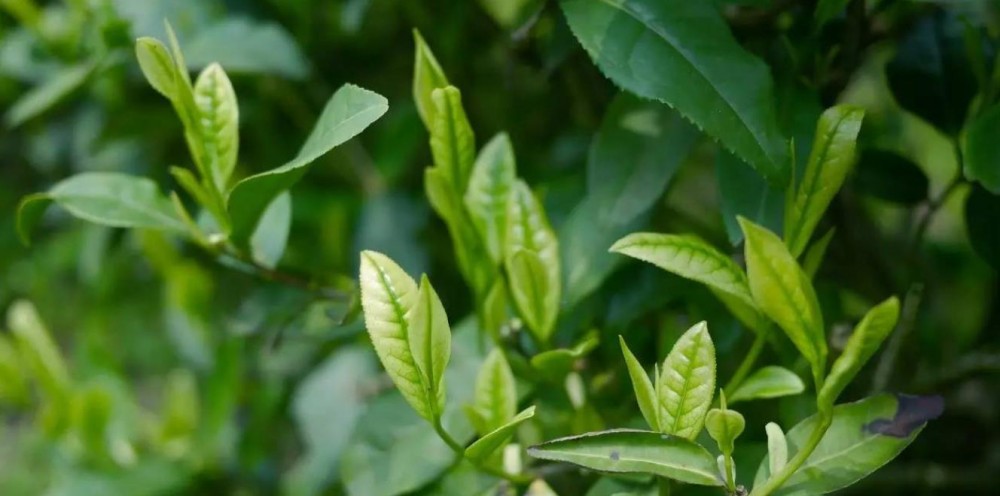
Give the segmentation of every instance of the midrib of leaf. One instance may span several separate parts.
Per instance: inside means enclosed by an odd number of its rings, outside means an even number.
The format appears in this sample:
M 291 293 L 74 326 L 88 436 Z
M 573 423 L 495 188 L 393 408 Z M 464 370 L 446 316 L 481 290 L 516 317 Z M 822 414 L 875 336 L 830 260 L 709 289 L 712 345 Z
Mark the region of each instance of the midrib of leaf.
M 679 426 L 683 428 L 681 420 L 685 415 L 685 405 L 690 394 L 690 390 L 689 386 L 693 372 L 696 367 L 695 360 L 697 357 L 697 350 L 701 344 L 702 336 L 699 332 L 696 341 L 692 343 L 692 348 L 693 352 L 690 358 L 683 352 L 678 355 L 688 360 L 688 366 L 685 374 L 682 374 L 683 382 L 682 389 L 679 395 L 679 402 L 677 406 L 677 411 L 672 423 L 669 433 L 677 433 Z
M 158 208 L 149 209 L 140 204 L 133 203 L 129 201 L 130 197 L 126 196 L 119 197 L 117 201 L 111 201 L 103 197 L 79 194 L 59 194 L 57 191 L 52 197 L 58 199 L 72 199 L 83 200 L 93 204 L 109 207 L 114 210 L 120 210 L 124 205 L 131 214 L 157 222 L 169 224 L 177 227 L 183 229 L 183 225 L 177 219 L 161 213 Z M 66 209 L 75 211 L 79 216 L 89 220 L 103 223 L 105 220 L 87 213 L 83 212 L 78 208 L 63 204 Z
M 835 125 L 832 126 L 823 143 L 821 151 L 818 157 L 817 163 L 822 164 L 826 162 L 831 147 L 842 123 L 847 117 L 846 113 L 840 116 Z M 816 186 L 822 174 L 822 166 L 819 166 L 814 173 L 807 178 L 808 182 L 808 189 L 806 189 L 804 184 L 800 187 L 800 191 L 808 191 L 813 196 L 827 187 L 823 185 Z M 792 226 L 794 238 L 800 235 L 804 220 L 811 211 L 815 204 L 806 198 L 798 217 L 797 222 Z M 796 210 L 799 210 L 798 201 L 796 197 Z M 789 239 L 793 239 L 792 235 Z
M 621 453 L 618 462 L 627 461 L 643 464 L 658 465 L 671 468 L 683 472 L 697 475 L 711 479 L 717 478 L 713 473 L 700 471 L 685 464 L 672 464 L 661 461 L 654 461 L 632 458 L 628 457 Z M 607 456 L 603 455 L 598 455 L 586 453 L 573 453 L 572 456 L 602 461 L 607 461 Z
M 770 263 L 772 257 L 764 255 L 761 250 L 761 257 L 764 262 L 763 264 L 773 278 L 779 281 L 778 288 L 782 295 L 789 301 L 794 303 L 796 299 L 785 283 L 786 282 L 775 266 Z M 803 329 L 806 332 L 810 347 L 815 355 L 817 360 L 819 360 L 819 351 L 813 342 L 816 337 L 811 334 L 813 333 L 804 317 L 804 313 L 798 308 L 792 308 L 792 313 Z M 806 302 L 807 307 L 809 302 Z
M 409 329 L 406 317 L 406 313 L 399 302 L 399 296 L 396 292 L 395 288 L 381 265 L 372 260 L 371 264 L 377 271 L 379 276 L 379 280 L 389 296 L 389 301 L 394 313 L 400 328 L 402 336 L 380 336 L 379 339 L 389 339 L 400 341 L 405 345 L 404 350 L 401 356 L 390 355 L 401 362 L 412 370 L 417 372 L 416 377 L 408 377 L 407 374 L 396 374 L 411 383 L 416 385 L 420 391 L 426 393 L 428 389 L 424 385 L 418 369 L 409 350 L 407 339 L 409 333 Z M 428 398 L 426 400 L 429 410 L 433 412 L 436 409 L 435 402 Z
M 452 173 L 454 177 L 451 178 L 453 184 L 458 195 L 462 195 L 464 193 L 461 179 L 462 174 L 460 160 L 460 152 L 459 150 L 457 129 L 455 124 L 456 114 L 452 100 L 447 93 L 442 90 L 442 101 L 444 101 L 447 108 L 446 110 L 448 114 L 446 121 L 448 137 L 450 138 L 447 145 L 450 150 L 452 165 Z
M 708 271 L 704 277 L 715 279 L 715 275 L 720 272 L 728 276 L 732 275 L 731 267 L 727 267 L 724 262 L 717 260 L 714 254 L 695 244 L 690 243 L 681 237 L 675 237 L 676 248 L 649 241 L 637 241 L 629 244 L 628 247 L 640 247 L 658 251 L 662 250 L 672 254 L 671 259 L 677 259 L 687 254 L 689 266 L 693 260 L 696 254 L 701 255 L 700 259 L 707 264 Z M 751 305 L 751 307 L 756 308 L 748 289 L 746 281 L 738 277 L 725 277 L 723 282 L 728 289 L 728 293 Z
M 617 3 L 613 0 L 597 0 L 600 2 L 613 8 L 617 8 L 651 31 L 660 36 L 693 70 L 698 76 L 706 82 L 726 105 L 726 107 L 750 133 L 755 138 L 754 144 L 766 159 L 771 160 L 770 153 L 760 145 L 762 139 L 746 121 L 744 117 L 727 97 L 704 72 L 702 68 L 682 49 L 682 44 L 668 33 L 650 24 L 637 13 L 633 11 L 623 3 Z M 685 115 L 685 118 L 700 128 L 699 124 Z M 691 1 L 705 1 L 703 0 L 687 0 Z M 674 104 L 667 104 L 674 108 Z
M 544 307 L 544 296 L 537 283 L 538 275 L 533 272 L 535 271 L 529 271 L 528 283 L 531 294 L 531 299 L 537 316 L 542 320 L 538 322 L 539 326 L 546 326 L 546 319 Z M 544 328 L 535 330 L 540 333 L 545 332 Z M 541 276 L 548 278 L 548 274 L 544 274 Z M 529 262 L 526 266 L 533 267 Z
M 436 386 L 434 379 L 434 365 L 432 349 L 434 326 L 433 302 L 429 294 L 425 298 L 421 298 L 426 301 L 425 311 L 427 316 L 427 327 L 424 338 L 424 351 L 425 355 L 423 358 L 428 368 L 427 372 L 429 384 L 428 388 L 431 393 L 429 396 L 433 396 Z M 432 406 L 432 411 L 435 409 Z

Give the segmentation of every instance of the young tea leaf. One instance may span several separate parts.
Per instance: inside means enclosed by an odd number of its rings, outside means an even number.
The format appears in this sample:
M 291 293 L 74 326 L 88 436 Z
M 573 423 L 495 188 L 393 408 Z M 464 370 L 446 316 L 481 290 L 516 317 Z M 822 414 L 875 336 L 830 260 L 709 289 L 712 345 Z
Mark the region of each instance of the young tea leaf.
M 657 432 L 662 431 L 659 417 L 658 396 L 650 379 L 646 372 L 627 346 L 623 337 L 619 336 L 620 345 L 623 353 L 638 405 L 643 416 L 650 428 Z
M 276 196 L 296 183 L 305 173 L 314 161 L 332 149 L 359 134 L 388 110 L 388 101 L 381 95 L 353 85 L 347 84 L 338 89 L 327 103 L 313 130 L 296 157 L 281 167 L 245 178 L 233 187 L 228 198 L 228 208 L 232 221 L 232 238 L 238 243 L 245 243 L 266 208 Z
M 824 384 L 818 395 L 817 402 L 821 411 L 830 410 L 844 389 L 873 355 L 895 327 L 899 317 L 900 307 L 898 299 L 892 297 L 870 310 L 855 328 L 845 347 L 843 352 L 834 363 Z
M 858 402 L 841 405 L 834 407 L 832 424 L 816 448 L 794 474 L 773 494 L 777 496 L 812 496 L 833 492 L 853 484 L 892 460 L 916 438 L 928 421 L 938 417 L 944 408 L 942 398 L 884 394 L 867 398 Z M 792 455 L 802 447 L 820 420 L 820 415 L 814 415 L 795 426 L 787 434 L 788 447 Z M 757 472 L 754 486 L 758 486 L 768 479 L 772 473 L 770 460 L 764 459 Z
M 550 270 L 535 251 L 520 250 L 506 260 L 506 266 L 511 294 L 519 313 L 530 329 L 541 342 L 547 342 L 553 330 L 558 310 L 558 283 L 550 275 Z
M 724 408 L 720 409 L 716 408 L 709 411 L 706 416 L 705 423 L 705 427 L 710 436 L 716 441 L 720 450 L 725 456 L 731 456 L 734 449 L 734 442 L 742 433 L 745 428 L 745 421 L 743 416 L 738 412 Z
M 141 37 L 136 42 L 136 56 L 142 72 L 149 83 L 155 90 L 167 98 L 173 100 L 176 95 L 176 75 L 174 62 L 167 48 L 158 40 L 148 37 Z
M 665 433 L 693 440 L 702 429 L 705 416 L 712 402 L 716 381 L 716 365 L 715 348 L 708 331 L 706 323 L 702 322 L 693 326 L 681 336 L 664 361 L 660 377 L 662 385 L 658 395 L 660 431 Z
M 784 433 L 778 424 L 771 422 L 765 425 L 768 443 L 768 456 L 767 460 L 770 473 L 776 473 L 783 469 L 787 463 L 788 453 L 788 444 Z
M 565 0 L 561 4 L 570 28 L 601 71 L 619 86 L 644 98 L 659 100 L 671 106 L 749 163 L 776 185 L 783 186 L 790 178 L 790 164 L 787 157 L 785 141 L 776 119 L 773 100 L 773 85 L 767 65 L 747 52 L 737 43 L 713 2 L 682 0 Z
M 415 306 L 409 316 L 409 346 L 416 365 L 421 374 L 422 381 L 430 390 L 431 395 L 438 398 L 438 404 L 443 406 L 445 393 L 443 381 L 451 350 L 451 329 L 443 306 L 437 294 L 431 285 L 426 275 L 421 278 Z
M 239 119 L 237 97 L 228 76 L 219 64 L 210 64 L 198 77 L 193 88 L 195 104 L 198 110 L 197 121 L 201 139 L 202 149 L 205 155 L 204 159 L 212 175 L 212 179 L 218 191 L 225 191 L 229 180 L 236 166 L 239 143 Z
M 711 486 L 721 486 L 714 458 L 701 446 L 684 438 L 648 431 L 620 429 L 591 433 L 553 440 L 528 448 L 528 454 L 536 458 L 571 463 L 586 468 L 603 472 L 652 474 L 691 484 Z
M 419 32 L 415 29 L 413 33 L 415 44 L 415 61 L 413 85 L 413 96 L 419 114 L 426 128 L 431 129 L 437 121 L 436 115 L 437 111 L 431 96 L 433 90 L 449 86 L 448 80 L 437 60 Z
M 800 377 L 788 369 L 778 366 L 767 366 L 759 369 L 742 382 L 729 398 L 730 403 L 759 399 L 767 399 L 800 394 L 805 390 L 805 386 Z
M 442 406 L 439 402 L 442 398 L 433 394 L 417 365 L 410 346 L 411 332 L 409 315 L 419 303 L 419 290 L 415 282 L 394 262 L 383 254 L 371 251 L 362 251 L 359 280 L 364 321 L 374 347 L 387 373 L 403 397 L 420 416 L 432 422 L 440 416 Z
M 516 179 L 516 166 L 514 152 L 509 137 L 504 133 L 500 133 L 488 142 L 481 151 L 475 162 L 464 198 L 464 202 L 472 221 L 484 242 L 492 258 L 498 265 L 502 263 L 507 214 L 507 204 L 510 192 Z
M 535 412 L 535 406 L 531 406 L 511 418 L 509 422 L 486 434 L 471 445 L 465 449 L 465 456 L 472 460 L 481 462 L 486 460 L 494 453 L 507 443 L 514 433 L 517 427 L 522 423 L 533 417 Z
M 477 377 L 473 405 L 473 409 L 480 415 L 482 422 L 481 429 L 477 427 L 481 435 L 485 435 L 500 428 L 512 420 L 515 414 L 517 405 L 517 398 L 516 387 L 513 374 L 501 348 L 494 348 L 483 363 Z
M 45 206 L 54 201 L 76 217 L 90 222 L 113 227 L 158 229 L 184 232 L 186 228 L 171 203 L 160 191 L 156 183 L 148 179 L 119 173 L 103 172 L 87 172 L 72 176 L 56 184 L 48 192 L 30 195 L 21 200 L 18 210 L 18 230 L 25 242 L 34 225 L 40 218 Z
M 802 179 L 795 194 L 789 198 L 789 203 L 785 213 L 785 240 L 793 256 L 798 257 L 805 249 L 818 222 L 843 183 L 854 164 L 856 141 L 864 115 L 864 109 L 845 105 L 839 105 L 826 110 L 821 116 L 818 122 L 812 150 Z
M 33 304 L 24 300 L 13 302 L 7 312 L 7 325 L 16 343 L 21 359 L 47 399 L 59 402 L 66 400 L 71 391 L 71 380 L 65 363 L 59 350 Z
M 542 205 L 523 181 L 516 181 L 510 195 L 507 207 L 507 219 L 504 252 L 511 290 L 518 308 L 540 340 L 547 340 L 555 323 L 561 295 L 561 270 L 558 242 L 550 226 Z
M 775 234 L 745 219 L 739 218 L 745 237 L 745 252 L 750 290 L 759 308 L 784 331 L 799 351 L 812 364 L 814 379 L 820 380 L 825 370 L 827 350 L 822 316 L 812 283 L 783 243 Z
M 460 197 L 465 193 L 475 160 L 475 142 L 474 135 L 462 105 L 461 95 L 458 89 L 452 86 L 432 90 L 431 99 L 435 109 L 435 119 L 430 129 L 430 145 L 435 166 L 440 169 L 449 180 Z
M 567 349 L 559 349 L 544 351 L 533 356 L 530 361 L 532 367 L 550 380 L 562 380 L 571 372 L 576 361 L 586 355 L 598 345 L 599 339 L 597 330 L 591 329 L 574 347 Z
M 292 202 L 290 193 L 286 191 L 274 199 L 263 214 L 250 240 L 251 253 L 255 261 L 266 267 L 272 268 L 277 266 L 285 251 L 291 226 L 292 214 Z

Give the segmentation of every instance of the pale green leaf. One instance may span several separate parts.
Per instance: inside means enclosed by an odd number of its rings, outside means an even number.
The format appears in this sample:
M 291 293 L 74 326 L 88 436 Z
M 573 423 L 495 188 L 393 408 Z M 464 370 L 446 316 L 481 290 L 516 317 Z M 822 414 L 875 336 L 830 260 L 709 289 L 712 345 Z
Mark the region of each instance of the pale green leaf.
M 488 142 L 480 152 L 475 162 L 464 198 L 464 202 L 472 221 L 496 264 L 502 263 L 506 225 L 508 197 L 516 179 L 516 165 L 514 151 L 507 133 L 500 133 Z
M 619 336 L 620 345 L 623 353 L 638 405 L 643 416 L 650 428 L 656 431 L 661 431 L 660 421 L 659 416 L 660 410 L 658 406 L 658 396 L 650 379 L 645 370 L 632 353 L 627 346 L 623 337 Z
M 58 402 L 67 400 L 71 387 L 71 380 L 65 363 L 59 350 L 33 304 L 24 300 L 14 301 L 7 312 L 7 326 L 14 338 L 22 361 L 48 399 Z
M 198 31 L 197 35 L 187 45 L 188 67 L 194 68 L 205 67 L 212 63 L 219 63 L 231 73 L 238 74 L 272 74 L 295 80 L 305 80 L 309 74 L 310 69 L 308 60 L 297 43 L 295 37 L 280 24 L 275 22 L 261 22 L 246 17 L 226 16 L 219 21 Z
M 409 317 L 409 333 L 408 340 L 415 363 L 422 376 L 422 381 L 430 390 L 430 394 L 438 399 L 439 411 L 444 405 L 445 388 L 443 382 L 445 369 L 450 358 L 451 344 L 451 329 L 442 303 L 425 274 L 421 279 L 416 303 Z
M 461 95 L 458 89 L 452 86 L 432 90 L 431 99 L 435 109 L 435 119 L 430 130 L 430 144 L 435 167 L 440 168 L 461 198 L 465 193 L 475 160 L 475 142 L 474 135 L 462 105 Z
M 500 428 L 512 420 L 516 412 L 517 402 L 517 393 L 513 374 L 501 348 L 494 348 L 483 363 L 476 378 L 476 383 L 473 408 L 481 417 L 483 429 L 478 432 L 484 435 Z
M 38 116 L 51 109 L 65 100 L 73 93 L 82 87 L 96 71 L 98 64 L 94 62 L 82 62 L 61 70 L 14 102 L 4 116 L 7 124 L 11 127 L 16 127 Z
M 670 105 L 758 170 L 776 185 L 785 185 L 791 175 L 784 138 L 778 126 L 774 108 L 773 85 L 767 65 L 744 50 L 733 37 L 728 26 L 712 2 L 680 0 L 564 0 L 561 4 L 572 31 L 603 73 L 621 87 L 644 98 L 655 99 Z
M 440 215 L 447 225 L 456 254 L 458 266 L 465 279 L 477 294 L 486 294 L 493 285 L 497 269 L 489 259 L 489 255 L 469 216 L 452 184 L 441 168 L 433 167 L 424 170 L 425 191 L 432 208 Z
M 784 468 L 787 462 L 788 454 L 788 447 L 786 437 L 780 426 L 776 423 L 770 422 L 765 427 L 768 444 L 768 456 L 767 460 L 770 473 L 776 473 Z
M 418 303 L 419 290 L 415 282 L 394 262 L 383 254 L 370 251 L 362 251 L 359 281 L 364 321 L 373 345 L 386 371 L 401 394 L 416 412 L 425 419 L 432 421 L 440 415 L 438 398 L 432 395 L 429 385 L 425 383 L 410 348 L 410 313 Z
M 504 253 L 509 258 L 521 249 L 536 252 L 545 264 L 558 271 L 559 261 L 558 242 L 551 228 L 541 203 L 523 181 L 519 180 L 514 184 L 508 203 L 506 235 Z
M 727 294 L 752 307 L 754 304 L 744 272 L 733 260 L 696 236 L 652 233 L 633 233 L 619 240 L 609 250 L 644 261 L 685 278 L 700 282 L 712 288 Z
M 531 406 L 510 419 L 507 423 L 484 435 L 465 450 L 465 456 L 470 459 L 476 461 L 482 461 L 486 460 L 495 452 L 506 444 L 513 435 L 515 431 L 520 424 L 533 417 L 535 412 L 535 406 Z
M 838 105 L 823 112 L 818 122 L 812 150 L 803 177 L 794 194 L 789 197 L 785 213 L 784 238 L 793 256 L 798 257 L 805 250 L 820 219 L 841 186 L 856 161 L 856 142 L 865 111 L 857 106 Z
M 276 197 L 266 209 L 259 222 L 250 241 L 250 245 L 253 258 L 263 266 L 272 268 L 276 267 L 285 250 L 291 226 L 292 208 L 291 195 L 286 191 Z
M 835 233 L 835 228 L 831 227 L 825 234 L 811 245 L 806 251 L 803 257 L 802 262 L 803 271 L 812 279 L 813 279 L 821 266 L 828 247 Z
M 509 318 L 508 313 L 508 299 L 506 283 L 502 278 L 497 278 L 493 285 L 489 289 L 483 302 L 481 310 L 482 314 L 481 318 L 486 331 L 490 336 L 494 338 L 494 342 L 498 342 L 501 336 L 501 330 L 507 323 Z
M 744 380 L 730 396 L 730 403 L 759 399 L 767 399 L 799 394 L 805 390 L 805 386 L 800 377 L 788 369 L 778 366 L 766 366 L 757 370 Z
M 662 385 L 659 394 L 659 407 L 660 431 L 693 440 L 702 429 L 705 416 L 711 405 L 715 389 L 716 379 L 716 365 L 715 348 L 708 331 L 706 323 L 702 322 L 693 326 L 680 337 L 664 361 L 660 377 Z
M 889 335 L 895 327 L 900 313 L 900 306 L 897 298 L 892 297 L 870 310 L 855 328 L 846 345 L 843 352 L 834 363 L 829 374 L 818 395 L 817 402 L 821 410 L 832 408 L 834 403 L 845 388 L 874 354 L 882 343 Z
M 212 179 L 218 191 L 225 191 L 229 180 L 236 166 L 239 144 L 239 123 L 238 104 L 235 92 L 228 77 L 220 65 L 213 63 L 200 73 L 193 88 L 195 104 L 198 110 L 197 121 L 205 163 L 212 175 Z
M 823 319 L 812 283 L 783 243 L 775 234 L 745 219 L 739 218 L 745 237 L 745 255 L 750 289 L 757 306 L 784 331 L 799 351 L 812 365 L 814 377 L 817 381 L 821 379 L 826 365 L 827 346 L 823 324 Z
M 745 419 L 740 413 L 733 410 L 715 408 L 710 410 L 707 414 L 705 420 L 705 429 L 709 434 L 717 443 L 720 450 L 725 456 L 731 456 L 734 449 L 734 442 L 742 433 L 745 428 Z
M 506 265 L 510 291 L 518 312 L 536 338 L 543 342 L 547 342 L 553 330 L 558 311 L 558 283 L 550 275 L 550 270 L 536 252 L 521 250 L 506 259 Z
M 568 349 L 558 349 L 545 351 L 532 356 L 530 362 L 533 368 L 539 372 L 546 378 L 552 380 L 562 380 L 572 371 L 575 363 L 596 347 L 599 343 L 599 335 L 596 329 L 591 329 L 576 345 Z
M 169 99 L 174 99 L 176 92 L 176 68 L 173 60 L 167 48 L 158 40 L 148 37 L 141 37 L 136 42 L 136 55 L 140 68 L 149 84 L 158 92 Z
M 684 438 L 648 431 L 619 429 L 591 433 L 558 439 L 530 447 L 527 453 L 535 458 L 571 463 L 586 468 L 603 472 L 652 474 L 691 484 L 714 486 L 723 485 L 717 474 L 715 459 L 701 446 Z
M 72 176 L 58 183 L 45 193 L 29 195 L 22 200 L 18 210 L 18 229 L 25 242 L 33 226 L 40 218 L 48 202 L 55 202 L 76 217 L 95 223 L 112 227 L 141 228 L 181 231 L 186 229 L 171 203 L 160 191 L 157 185 L 149 179 L 117 173 L 103 172 L 87 172 Z
M 437 111 L 431 96 L 432 92 L 436 89 L 449 86 L 448 80 L 436 58 L 419 32 L 414 29 L 413 33 L 415 45 L 413 95 L 418 112 L 426 128 L 432 129 L 437 121 L 436 115 Z
M 312 162 L 334 148 L 359 134 L 388 110 L 388 101 L 381 95 L 353 85 L 347 84 L 338 89 L 327 103 L 313 130 L 296 157 L 281 167 L 245 178 L 234 186 L 228 197 L 228 208 L 232 221 L 232 238 L 240 243 L 245 242 L 261 215 L 274 198 L 297 182 L 307 171 Z
M 891 461 L 916 438 L 928 421 L 940 416 L 944 404 L 940 397 L 923 397 L 883 394 L 852 403 L 837 406 L 833 410 L 832 424 L 816 448 L 794 474 L 773 494 L 777 496 L 812 496 L 830 493 L 851 485 Z M 793 456 L 804 444 L 820 420 L 817 414 L 794 426 L 787 434 L 789 454 Z M 760 485 L 770 477 L 770 460 L 764 459 L 757 472 L 754 486 Z

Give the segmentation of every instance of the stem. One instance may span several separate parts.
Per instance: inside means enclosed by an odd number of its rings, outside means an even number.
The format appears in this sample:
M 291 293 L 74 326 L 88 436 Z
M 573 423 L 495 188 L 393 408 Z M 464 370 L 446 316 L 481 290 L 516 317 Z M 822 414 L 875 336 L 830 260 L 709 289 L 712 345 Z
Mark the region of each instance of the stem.
M 766 337 L 764 332 L 758 332 L 749 351 L 723 390 L 727 396 L 731 396 L 734 392 L 743 382 L 754 366 L 766 343 Z
M 800 468 L 815 449 L 823 438 L 832 423 L 832 416 L 830 412 L 820 412 L 820 422 L 816 426 L 803 446 L 782 470 L 775 474 L 772 474 L 764 485 L 753 489 L 749 496 L 768 496 L 779 488 Z
M 911 253 L 916 252 L 924 237 L 934 215 L 947 201 L 952 194 L 964 183 L 963 172 L 963 155 L 960 147 L 956 141 L 953 145 L 955 151 L 957 166 L 955 175 L 939 195 L 928 200 L 925 210 L 917 222 L 911 242 Z
M 724 454 L 724 466 L 726 473 L 725 475 L 728 489 L 730 494 L 736 494 L 736 489 L 734 477 L 735 477 L 733 466 L 733 462 L 731 454 Z
M 252 268 L 252 273 L 262 279 L 300 289 L 304 291 L 318 294 L 322 298 L 333 300 L 348 299 L 350 296 L 342 290 L 323 286 L 301 276 L 263 265 L 242 250 L 238 250 L 230 247 L 222 251 L 227 255 Z
M 528 484 L 532 482 L 533 478 L 529 476 L 520 474 L 513 474 L 505 471 L 476 461 L 465 457 L 465 448 L 452 437 L 444 428 L 439 417 L 433 421 L 433 427 L 441 439 L 455 452 L 459 459 L 463 458 L 467 460 L 479 470 L 495 477 L 507 480 L 515 484 L 522 485 Z

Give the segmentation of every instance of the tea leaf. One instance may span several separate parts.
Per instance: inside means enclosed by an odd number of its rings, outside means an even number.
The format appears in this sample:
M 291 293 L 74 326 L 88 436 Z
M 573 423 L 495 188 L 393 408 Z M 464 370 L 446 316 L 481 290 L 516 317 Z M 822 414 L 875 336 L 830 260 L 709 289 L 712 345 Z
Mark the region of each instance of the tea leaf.
M 595 329 L 591 329 L 575 346 L 569 349 L 558 349 L 545 351 L 532 356 L 530 362 L 532 367 L 548 379 L 553 380 L 562 380 L 571 372 L 576 361 L 586 355 L 599 344 L 599 335 Z
M 441 415 L 440 397 L 433 395 L 430 387 L 424 381 L 411 350 L 411 324 L 408 317 L 418 303 L 419 290 L 415 282 L 394 262 L 384 255 L 371 251 L 362 251 L 359 279 L 361 294 L 361 300 L 365 324 L 379 358 L 390 378 L 410 406 L 422 417 L 432 422 Z
M 480 434 L 485 435 L 500 428 L 512 420 L 515 414 L 517 405 L 517 395 L 514 377 L 505 356 L 500 348 L 494 348 L 483 363 L 477 375 L 473 407 L 482 421 L 482 425 L 476 427 Z
M 802 266 L 803 270 L 810 279 L 814 279 L 822 263 L 829 245 L 835 233 L 835 228 L 831 227 L 823 236 L 812 244 L 806 251 L 802 259 Z
M 250 241 L 251 253 L 255 261 L 266 267 L 272 268 L 277 266 L 285 251 L 291 226 L 292 214 L 292 204 L 291 195 L 286 191 L 277 196 L 266 209 L 259 222 Z
M 711 486 L 722 486 L 717 474 L 715 459 L 702 446 L 683 438 L 649 431 L 617 429 L 558 439 L 530 447 L 527 453 L 535 458 L 571 463 L 586 468 L 603 472 L 652 474 L 691 484 Z
M 212 179 L 218 191 L 225 191 L 228 182 L 236 166 L 239 146 L 239 119 L 237 99 L 230 80 L 219 64 L 211 64 L 198 77 L 194 86 L 194 100 L 198 110 L 197 121 L 201 139 L 202 149 L 208 169 L 212 175 Z
M 740 436 L 745 428 L 745 421 L 743 416 L 738 412 L 726 409 L 723 405 L 722 409 L 716 408 L 709 411 L 706 416 L 705 421 L 705 428 L 709 434 L 717 443 L 720 450 L 726 456 L 731 456 L 734 449 L 734 440 Z
M 7 125 L 13 128 L 37 117 L 61 103 L 86 84 L 99 67 L 98 63 L 89 61 L 79 63 L 61 70 L 14 102 L 4 116 Z
M 727 25 L 712 2 L 680 0 L 565 0 L 561 4 L 571 29 L 601 71 L 619 86 L 642 97 L 667 103 L 750 164 L 776 185 L 783 186 L 791 176 L 785 144 L 774 112 L 773 85 L 768 68 L 764 63 L 744 50 L 733 37 Z
M 535 406 L 531 406 L 514 416 L 505 424 L 486 434 L 471 445 L 465 449 L 465 456 L 472 460 L 479 461 L 484 461 L 491 455 L 506 444 L 514 433 L 517 427 L 522 423 L 533 417 L 535 412 Z
M 508 201 L 504 254 L 512 295 L 519 311 L 540 340 L 547 340 L 555 323 L 561 295 L 561 269 L 558 244 L 541 204 L 524 182 L 519 180 L 515 182 Z
M 770 421 L 765 427 L 768 441 L 768 466 L 771 474 L 776 473 L 784 468 L 787 462 L 788 454 L 788 445 L 785 435 L 780 426 Z
M 493 260 L 498 264 L 502 264 L 507 214 L 507 204 L 510 192 L 516 179 L 516 166 L 514 152 L 509 137 L 504 133 L 500 133 L 488 142 L 481 151 L 475 162 L 464 198 L 464 202 L 472 221 L 484 242 Z
M 658 401 L 658 396 L 650 379 L 646 372 L 627 346 L 623 337 L 619 336 L 620 343 L 634 391 L 636 400 L 643 416 L 650 428 L 656 431 L 662 431 L 660 424 Z
M 431 285 L 426 275 L 421 278 L 415 305 L 409 315 L 409 328 L 408 343 L 416 366 L 421 374 L 423 384 L 428 388 L 431 396 L 436 397 L 439 405 L 444 405 L 445 391 L 443 381 L 444 373 L 450 357 L 451 347 L 451 331 L 445 311 L 437 294 Z
M 475 144 L 474 135 L 462 105 L 461 95 L 458 89 L 452 86 L 432 90 L 431 99 L 435 109 L 435 119 L 430 129 L 430 144 L 435 166 L 440 169 L 449 180 L 460 197 L 465 193 L 475 158 Z
M 449 86 L 448 80 L 437 60 L 419 32 L 415 28 L 413 32 L 415 47 L 413 89 L 413 96 L 419 114 L 427 129 L 431 129 L 437 121 L 437 110 L 431 96 L 433 90 Z
M 176 95 L 176 69 L 172 58 L 167 48 L 158 40 L 148 37 L 142 37 L 137 40 L 135 49 L 140 68 L 149 84 L 158 92 L 167 98 L 173 100 Z
M 834 363 L 829 374 L 818 395 L 817 402 L 821 411 L 831 409 L 834 403 L 844 389 L 873 355 L 895 327 L 899 317 L 900 307 L 898 299 L 892 297 L 870 310 L 856 327 L 848 340 L 843 352 Z
M 996 104 L 985 112 L 970 124 L 963 135 L 962 146 L 965 176 L 971 180 L 977 181 L 985 188 L 997 196 L 1000 192 L 1000 154 L 995 139 L 1000 132 L 1000 104 Z
M 353 85 L 347 84 L 338 89 L 327 103 L 313 130 L 296 157 L 281 167 L 245 178 L 233 187 L 228 198 L 228 209 L 232 219 L 232 238 L 238 243 L 245 243 L 266 208 L 276 196 L 293 185 L 303 176 L 314 161 L 332 149 L 359 134 L 388 110 L 388 101 L 381 95 Z
M 542 342 L 546 342 L 554 328 L 558 310 L 558 285 L 550 275 L 550 271 L 537 253 L 532 251 L 520 250 L 507 259 L 506 265 L 510 290 L 519 313 L 535 336 Z
M 759 369 L 743 381 L 730 397 L 730 403 L 759 399 L 767 399 L 800 394 L 805 390 L 805 386 L 800 377 L 788 369 L 778 366 L 767 366 Z
M 793 256 L 798 257 L 805 249 L 821 217 L 840 188 L 854 164 L 856 157 L 855 151 L 856 141 L 864 115 L 864 110 L 858 107 L 839 105 L 826 110 L 821 116 L 818 122 L 812 150 L 802 179 L 794 196 L 790 197 L 788 206 L 785 213 L 785 240 Z
M 716 380 L 716 364 L 715 349 L 706 324 L 702 322 L 693 326 L 680 337 L 664 361 L 660 377 L 662 385 L 659 395 L 659 413 L 660 431 L 693 440 L 701 430 L 707 412 L 711 405 L 714 393 Z
M 827 349 L 822 317 L 814 289 L 808 277 L 799 266 L 782 241 L 773 233 L 745 219 L 739 218 L 745 237 L 745 252 L 750 290 L 759 308 L 784 331 L 802 355 L 812 364 L 814 378 L 818 380 L 822 378 L 825 368 Z

